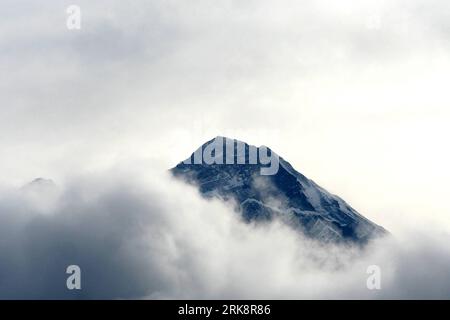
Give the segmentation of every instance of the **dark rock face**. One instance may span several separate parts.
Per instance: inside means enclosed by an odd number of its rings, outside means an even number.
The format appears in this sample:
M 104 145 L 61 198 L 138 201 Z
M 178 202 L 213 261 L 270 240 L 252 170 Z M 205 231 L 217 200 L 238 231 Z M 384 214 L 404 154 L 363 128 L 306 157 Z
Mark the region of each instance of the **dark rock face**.
M 277 217 L 294 227 L 300 229 L 307 235 L 319 240 L 330 242 L 350 241 L 360 243 L 365 243 L 372 238 L 381 236 L 387 233 L 383 228 L 370 221 L 361 215 L 340 198 L 331 194 L 295 170 L 289 163 L 269 149 L 262 147 L 257 148 L 236 140 L 218 137 L 207 142 L 194 152 L 191 157 L 180 163 L 171 170 L 174 175 L 198 186 L 201 193 L 206 197 L 218 197 L 224 199 L 234 199 L 238 205 L 237 209 L 246 221 L 266 221 Z M 277 161 L 278 169 L 275 174 L 265 175 L 261 174 L 261 167 L 268 167 L 267 160 L 264 165 L 259 162 L 252 164 L 251 153 L 259 155 L 263 152 L 272 157 L 272 161 Z M 199 163 L 198 159 L 194 162 L 194 155 L 204 154 L 205 150 L 213 157 L 221 160 L 211 164 Z M 217 149 L 211 148 L 219 139 L 223 140 L 223 146 L 219 144 Z

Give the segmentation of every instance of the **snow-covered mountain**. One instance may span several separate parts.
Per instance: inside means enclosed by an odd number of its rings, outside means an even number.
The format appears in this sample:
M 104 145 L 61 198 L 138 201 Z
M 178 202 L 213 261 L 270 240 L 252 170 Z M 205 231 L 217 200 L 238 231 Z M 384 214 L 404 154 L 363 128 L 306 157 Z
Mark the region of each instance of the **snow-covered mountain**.
M 234 199 L 237 204 L 236 210 L 240 212 L 246 221 L 266 221 L 277 217 L 315 239 L 326 241 L 355 241 L 359 243 L 364 243 L 374 237 L 386 234 L 385 230 L 360 214 L 338 196 L 331 194 L 311 180 L 295 170 L 289 163 L 269 149 L 263 146 L 258 148 L 237 140 L 221 137 L 217 137 L 202 145 L 187 159 L 171 170 L 174 175 L 198 186 L 201 193 L 206 197 L 218 197 L 224 199 Z M 260 161 L 254 162 L 255 154 L 261 158 L 262 153 L 267 155 L 273 161 L 278 161 L 276 174 L 263 175 L 261 169 L 269 166 L 268 161 Z M 202 155 L 210 155 L 209 164 L 199 160 Z M 217 160 L 211 164 L 211 158 Z

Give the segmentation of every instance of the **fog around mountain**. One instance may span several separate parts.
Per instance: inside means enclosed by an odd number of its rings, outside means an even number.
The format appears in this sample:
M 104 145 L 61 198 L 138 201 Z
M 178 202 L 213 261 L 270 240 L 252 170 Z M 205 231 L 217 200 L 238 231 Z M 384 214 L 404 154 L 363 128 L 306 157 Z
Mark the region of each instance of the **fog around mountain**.
M 438 229 L 430 229 L 425 219 L 421 225 L 408 225 L 406 221 L 402 232 L 375 242 L 363 250 L 347 246 L 343 247 L 311 241 L 284 224 L 276 222 L 260 225 L 244 223 L 227 203 L 217 200 L 205 200 L 194 187 L 172 179 L 169 175 L 130 163 L 110 171 L 67 177 L 67 183 L 58 187 L 60 193 L 57 198 L 49 197 L 50 205 L 45 208 L 37 207 L 27 194 L 17 190 L 2 190 L 0 198 L 0 298 L 276 298 L 448 298 L 450 286 L 447 275 L 450 264 L 448 242 L 449 236 Z M 82 270 L 83 290 L 69 292 L 65 287 L 65 267 L 71 264 L 78 264 Z M 378 265 L 381 269 L 381 290 L 368 290 L 366 284 L 368 276 L 366 272 L 369 265 Z
M 129 297 L 334 298 L 449 298 L 449 260 L 450 206 L 448 201 L 450 116 L 448 84 L 450 80 L 450 6 L 447 0 L 340 1 L 330 0 L 216 0 L 147 0 L 77 0 L 82 14 L 80 31 L 67 30 L 66 22 L 69 0 L 3 0 L 0 15 L 0 208 L 0 297 L 125 298 Z M 346 201 L 359 213 L 390 231 L 391 237 L 375 242 L 362 252 L 352 247 L 325 247 L 306 240 L 283 224 L 256 225 L 241 222 L 225 203 L 201 198 L 194 187 L 181 184 L 162 174 L 190 155 L 194 149 L 215 135 L 235 137 L 254 145 L 270 145 L 301 173 Z M 82 267 L 82 292 L 68 291 L 65 286 L 67 264 L 78 264 Z M 381 267 L 381 290 L 367 290 L 366 283 L 370 264 Z M 31 183 L 37 177 L 53 180 L 53 184 Z
M 244 220 L 260 222 L 270 221 L 276 217 L 308 236 L 324 242 L 344 242 L 349 241 L 364 244 L 374 238 L 386 235 L 387 231 L 359 213 L 337 195 L 333 195 L 293 168 L 289 162 L 269 147 L 263 146 L 257 147 L 236 139 L 219 136 L 206 142 L 192 153 L 190 157 L 170 170 L 175 176 L 197 186 L 202 194 L 207 198 L 215 197 L 220 199 L 236 201 L 235 210 L 239 212 Z

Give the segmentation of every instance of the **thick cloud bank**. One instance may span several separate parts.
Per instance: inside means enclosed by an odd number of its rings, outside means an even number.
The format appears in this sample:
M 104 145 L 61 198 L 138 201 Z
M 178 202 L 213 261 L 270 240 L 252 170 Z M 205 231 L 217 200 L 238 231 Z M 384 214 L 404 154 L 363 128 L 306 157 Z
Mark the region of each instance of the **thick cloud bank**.
M 374 243 L 363 251 L 348 247 L 323 246 L 303 238 L 288 227 L 278 222 L 257 226 L 243 223 L 225 202 L 203 200 L 193 188 L 163 176 L 148 172 L 144 175 L 134 175 L 121 170 L 85 177 L 73 178 L 53 191 L 48 188 L 16 191 L 4 190 L 0 193 L 0 298 L 64 298 L 294 298 L 450 298 L 450 249 L 448 245 L 449 236 L 421 226 L 422 230 L 414 230 Z M 66 287 L 66 267 L 73 264 L 80 265 L 82 289 L 69 291 Z M 369 265 L 378 265 L 381 269 L 381 290 L 369 290 L 365 284 L 369 276 L 366 272 Z

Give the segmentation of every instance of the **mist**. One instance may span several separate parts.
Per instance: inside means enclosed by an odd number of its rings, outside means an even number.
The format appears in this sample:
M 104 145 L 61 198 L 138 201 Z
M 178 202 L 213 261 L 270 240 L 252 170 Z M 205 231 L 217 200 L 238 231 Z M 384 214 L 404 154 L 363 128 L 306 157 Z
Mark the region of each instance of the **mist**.
M 80 31 L 66 29 L 67 8 L 73 1 L 2 0 L 0 14 L 0 276 L 0 298 L 268 298 L 449 298 L 450 208 L 448 199 L 450 121 L 448 84 L 450 80 L 449 5 L 445 0 L 343 1 L 235 0 L 153 1 L 135 0 L 132 4 L 116 0 L 77 1 L 82 14 Z M 324 246 L 305 238 L 280 221 L 262 225 L 244 224 L 232 209 L 232 204 L 202 199 L 192 187 L 186 186 L 162 174 L 216 135 L 235 138 L 253 145 L 265 145 L 290 162 L 295 169 L 343 199 L 364 216 L 389 230 L 392 236 L 376 241 L 363 250 L 351 247 Z M 82 291 L 68 291 L 65 285 L 67 265 L 78 264 L 82 271 Z M 381 290 L 367 290 L 367 267 L 373 265 L 381 267 Z M 54 188 L 21 188 L 38 176 L 53 179 Z
M 277 220 L 270 223 L 256 224 L 243 222 L 231 203 L 202 198 L 195 188 L 158 171 L 146 170 L 144 175 L 134 164 L 108 171 L 67 177 L 65 185 L 55 184 L 54 191 L 34 189 L 33 193 L 40 192 L 39 204 L 27 189 L 2 191 L 0 203 L 0 298 L 75 299 L 103 298 L 108 299 L 183 299 L 311 299 L 448 298 L 450 291 L 448 272 L 450 264 L 449 234 L 441 230 L 430 230 L 424 223 L 414 228 L 405 227 L 403 232 L 375 241 L 362 249 L 347 245 L 323 244 L 303 236 L 300 232 Z M 79 265 L 82 271 L 82 289 L 71 291 L 66 288 L 66 268 L 70 265 Z M 372 265 L 379 266 L 381 271 L 381 290 L 369 290 L 366 284 L 368 277 L 367 268 Z
M 16 188 L 39 176 L 48 176 L 60 181 L 72 172 L 104 170 L 118 162 L 141 157 L 163 170 L 173 166 L 203 143 L 218 135 L 239 139 L 253 145 L 266 145 L 288 160 L 297 170 L 346 200 L 366 216 L 391 230 L 399 224 L 391 222 L 394 216 L 401 220 L 420 220 L 425 211 L 436 218 L 434 223 L 450 225 L 448 205 L 444 200 L 450 175 L 450 154 L 445 146 L 450 133 L 447 84 L 450 80 L 449 47 L 449 5 L 447 1 L 340 1 L 245 1 L 222 0 L 218 3 L 202 0 L 186 3 L 182 1 L 135 1 L 132 5 L 121 1 L 77 1 L 82 13 L 81 30 L 71 31 L 66 28 L 67 8 L 73 2 L 51 0 L 39 5 L 30 0 L 4 0 L 2 6 L 0 24 L 0 91 L 3 103 L 0 112 L 1 184 Z

